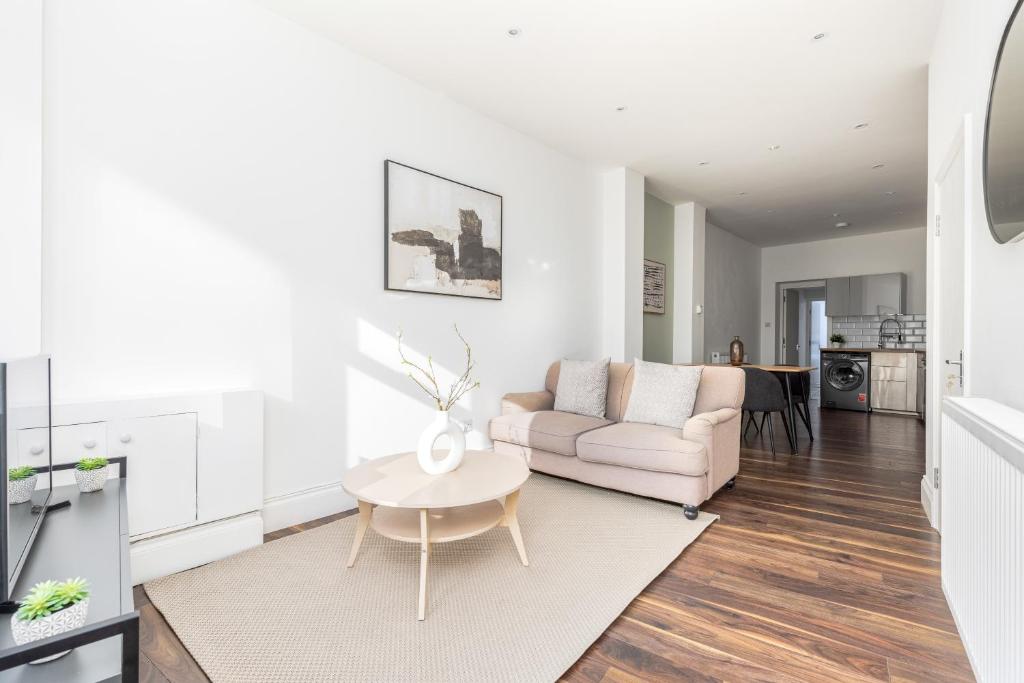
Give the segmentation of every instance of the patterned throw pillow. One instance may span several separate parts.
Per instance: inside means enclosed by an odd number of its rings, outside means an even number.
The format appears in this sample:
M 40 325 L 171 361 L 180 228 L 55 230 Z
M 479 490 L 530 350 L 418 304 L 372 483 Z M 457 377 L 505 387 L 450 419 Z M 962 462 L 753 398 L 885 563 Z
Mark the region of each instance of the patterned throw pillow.
M 561 360 L 558 381 L 555 394 L 554 410 L 602 418 L 605 417 L 610 357 L 599 361 Z
M 681 429 L 692 415 L 703 366 L 679 366 L 649 362 L 636 359 L 634 366 L 634 380 L 623 421 L 645 423 L 673 427 Z

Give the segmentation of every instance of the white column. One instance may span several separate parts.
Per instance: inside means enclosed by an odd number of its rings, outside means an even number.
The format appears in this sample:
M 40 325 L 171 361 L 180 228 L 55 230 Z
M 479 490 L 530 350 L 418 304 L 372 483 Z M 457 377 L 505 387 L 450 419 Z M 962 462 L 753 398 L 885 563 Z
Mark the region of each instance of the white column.
M 614 361 L 629 361 L 642 356 L 643 342 L 643 292 L 644 177 L 629 168 L 617 168 L 605 173 L 603 179 L 603 241 L 604 249 L 602 306 L 603 310 L 603 352 Z
M 703 346 L 704 332 L 703 317 L 706 215 L 706 208 L 694 201 L 674 206 L 674 264 L 675 270 L 674 287 L 673 336 L 673 363 L 701 362 L 703 358 Z
M 5 2 L 0 5 L 0 294 L 0 359 L 37 354 L 41 345 L 42 237 L 41 186 L 42 162 L 42 2 Z

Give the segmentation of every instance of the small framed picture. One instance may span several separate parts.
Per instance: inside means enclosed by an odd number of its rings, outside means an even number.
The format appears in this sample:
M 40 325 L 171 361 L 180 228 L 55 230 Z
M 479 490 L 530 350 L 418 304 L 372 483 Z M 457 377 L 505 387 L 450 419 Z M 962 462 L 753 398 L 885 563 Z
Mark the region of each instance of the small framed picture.
M 645 258 L 644 263 L 643 298 L 643 311 L 647 313 L 664 314 L 666 299 L 666 264 Z

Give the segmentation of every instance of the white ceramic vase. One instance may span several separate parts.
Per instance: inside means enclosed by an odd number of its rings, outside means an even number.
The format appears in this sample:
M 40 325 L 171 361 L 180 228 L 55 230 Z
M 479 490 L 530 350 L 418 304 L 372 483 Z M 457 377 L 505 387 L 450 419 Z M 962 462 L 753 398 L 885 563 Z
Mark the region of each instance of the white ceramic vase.
M 428 474 L 441 474 L 453 471 L 458 467 L 462 460 L 465 452 L 465 437 L 460 425 L 451 420 L 448 411 L 437 411 L 433 421 L 422 433 L 419 439 L 417 450 L 417 458 L 419 466 Z M 450 437 L 451 445 L 447 456 L 439 460 L 433 456 L 434 444 L 443 435 Z
M 98 491 L 104 488 L 108 475 L 108 466 L 98 469 L 85 471 L 76 469 L 74 471 L 74 475 L 79 488 L 80 492 L 84 493 Z
M 18 504 L 28 502 L 36 488 L 38 476 L 39 475 L 35 474 L 25 479 L 12 481 L 8 479 L 8 498 L 9 504 Z
M 15 614 L 11 619 L 11 630 L 14 641 L 18 646 L 38 640 L 61 634 L 84 626 L 88 610 L 89 599 L 87 598 L 77 603 L 43 618 L 29 621 L 20 621 Z M 58 658 L 70 651 L 68 650 L 37 660 L 31 663 L 40 663 Z

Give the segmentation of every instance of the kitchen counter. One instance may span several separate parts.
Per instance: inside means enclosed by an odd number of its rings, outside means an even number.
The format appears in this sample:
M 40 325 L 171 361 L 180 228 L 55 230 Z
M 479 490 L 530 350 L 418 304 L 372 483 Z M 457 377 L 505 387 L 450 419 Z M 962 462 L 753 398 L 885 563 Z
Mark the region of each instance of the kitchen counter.
M 860 353 L 873 353 L 877 352 L 888 353 L 910 353 L 925 354 L 925 349 L 903 348 L 889 348 L 867 347 L 845 347 L 841 348 L 823 347 L 819 350 L 822 352 L 837 352 Z

